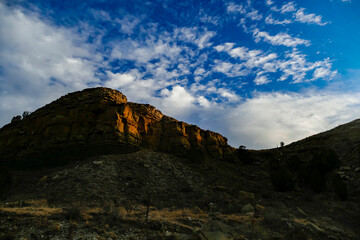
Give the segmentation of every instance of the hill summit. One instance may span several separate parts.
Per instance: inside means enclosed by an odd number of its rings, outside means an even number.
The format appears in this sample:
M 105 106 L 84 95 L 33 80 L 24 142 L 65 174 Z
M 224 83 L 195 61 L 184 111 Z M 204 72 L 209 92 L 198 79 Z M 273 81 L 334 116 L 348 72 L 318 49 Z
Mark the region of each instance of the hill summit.
M 48 164 L 60 163 L 66 160 L 107 153 L 128 153 L 144 148 L 170 153 L 183 157 L 194 156 L 198 159 L 232 160 L 235 158 L 234 149 L 227 144 L 227 139 L 219 134 L 211 131 L 201 129 L 197 126 L 185 123 L 165 115 L 151 105 L 128 102 L 126 96 L 120 92 L 109 88 L 97 87 L 68 94 L 37 110 L 22 119 L 18 119 L 0 129 L 0 161 L 15 166 L 21 162 L 21 165 Z

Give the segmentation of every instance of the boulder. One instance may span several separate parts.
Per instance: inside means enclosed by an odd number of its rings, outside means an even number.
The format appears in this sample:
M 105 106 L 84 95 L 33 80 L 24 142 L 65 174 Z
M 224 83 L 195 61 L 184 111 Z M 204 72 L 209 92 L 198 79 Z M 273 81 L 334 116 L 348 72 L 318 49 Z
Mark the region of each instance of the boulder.
M 242 213 L 249 214 L 253 214 L 254 212 L 254 208 L 251 204 L 247 204 L 243 206 L 241 210 Z
M 217 220 L 211 220 L 204 224 L 203 224 L 201 228 L 196 230 L 194 232 L 197 239 L 204 240 L 230 240 L 234 239 L 234 231 L 232 227 L 221 222 Z

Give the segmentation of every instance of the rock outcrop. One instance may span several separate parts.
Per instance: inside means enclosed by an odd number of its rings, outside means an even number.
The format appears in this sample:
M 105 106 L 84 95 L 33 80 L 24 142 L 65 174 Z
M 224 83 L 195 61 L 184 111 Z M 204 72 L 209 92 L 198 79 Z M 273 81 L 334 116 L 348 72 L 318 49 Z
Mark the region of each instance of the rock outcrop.
M 227 144 L 227 139 L 219 134 L 211 131 L 203 130 L 196 126 L 185 123 L 164 115 L 151 105 L 128 102 L 126 96 L 115 90 L 100 87 L 88 89 L 82 91 L 71 93 L 39 109 L 22 119 L 11 123 L 0 129 L 0 161 L 14 165 L 51 164 L 98 154 L 111 153 L 124 153 L 133 152 L 141 148 L 146 148 L 170 153 L 195 160 L 204 159 L 231 160 L 235 159 L 234 149 Z

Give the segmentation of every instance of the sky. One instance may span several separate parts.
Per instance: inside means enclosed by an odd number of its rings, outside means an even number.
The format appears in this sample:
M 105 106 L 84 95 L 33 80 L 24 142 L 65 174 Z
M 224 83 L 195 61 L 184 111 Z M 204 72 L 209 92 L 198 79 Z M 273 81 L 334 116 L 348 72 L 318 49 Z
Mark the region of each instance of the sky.
M 228 138 L 230 144 L 235 147 L 242 145 L 252 149 L 274 148 L 282 142 L 286 144 L 332 128 L 360 117 L 360 0 L 321 0 L 313 1 L 245 0 L 241 1 L 209 0 L 199 1 L 157 0 L 90 0 L 86 1 L 46 0 L 0 0 L 0 126 L 9 123 L 14 115 L 20 115 L 25 111 L 33 111 L 67 93 L 93 87 L 102 86 L 117 89 L 127 96 L 129 101 L 152 104 L 165 114 L 186 122 L 220 133 Z

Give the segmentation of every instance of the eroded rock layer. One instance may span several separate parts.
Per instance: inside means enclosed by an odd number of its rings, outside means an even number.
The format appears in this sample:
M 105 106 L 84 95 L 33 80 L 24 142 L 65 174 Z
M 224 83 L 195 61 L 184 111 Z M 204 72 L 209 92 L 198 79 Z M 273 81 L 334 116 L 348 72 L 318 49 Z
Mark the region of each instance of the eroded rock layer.
M 69 94 L 39 109 L 21 120 L 14 121 L 0 129 L 0 160 L 3 162 L 22 165 L 27 164 L 31 165 L 35 163 L 46 164 L 51 164 L 57 161 L 71 160 L 96 154 L 111 153 L 126 153 L 135 151 L 141 148 L 147 148 L 170 153 L 195 160 L 204 159 L 231 160 L 235 158 L 233 149 L 227 143 L 227 139 L 217 133 L 203 130 L 196 126 L 185 123 L 164 115 L 154 107 L 150 105 L 127 102 L 126 96 L 115 90 L 104 88 L 93 88 Z

